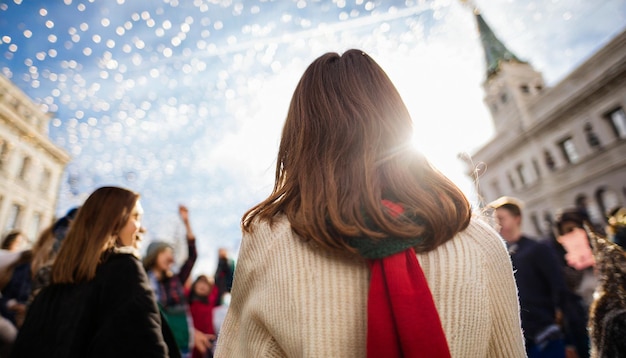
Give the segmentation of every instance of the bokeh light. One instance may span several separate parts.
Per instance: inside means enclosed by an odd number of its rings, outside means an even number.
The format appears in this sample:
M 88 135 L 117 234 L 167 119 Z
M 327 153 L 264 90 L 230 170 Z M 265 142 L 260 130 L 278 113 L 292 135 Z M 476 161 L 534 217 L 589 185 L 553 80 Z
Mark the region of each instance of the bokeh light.
M 464 189 L 471 190 L 455 154 L 474 149 L 489 139 L 492 132 L 490 120 L 482 102 L 483 56 L 470 7 L 452 0 L 372 0 L 266 1 L 208 0 L 100 1 L 62 2 L 13 0 L 0 4 L 0 71 L 51 114 L 50 139 L 73 155 L 61 188 L 58 213 L 63 213 L 100 185 L 121 185 L 141 192 L 146 213 L 147 241 L 157 238 L 180 243 L 184 233 L 175 211 L 179 203 L 188 204 L 201 256 L 196 272 L 212 271 L 218 246 L 236 251 L 240 241 L 239 220 L 244 211 L 267 195 L 272 187 L 274 159 L 282 125 L 293 87 L 308 64 L 324 52 L 361 48 L 378 61 L 394 80 L 414 116 L 417 147 Z M 626 0 L 593 1 L 567 0 L 544 2 L 476 0 L 476 4 L 499 37 L 520 57 L 528 60 L 545 75 L 548 84 L 555 83 L 626 25 Z

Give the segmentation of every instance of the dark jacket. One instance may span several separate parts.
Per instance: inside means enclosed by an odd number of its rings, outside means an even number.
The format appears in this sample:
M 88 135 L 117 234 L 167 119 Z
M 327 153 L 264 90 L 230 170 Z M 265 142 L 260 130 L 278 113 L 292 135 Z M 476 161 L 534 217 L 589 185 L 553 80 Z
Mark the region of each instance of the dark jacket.
M 174 352 L 171 356 L 179 356 L 176 349 L 169 349 L 165 338 L 169 330 L 162 320 L 144 270 L 140 261 L 130 254 L 111 253 L 97 269 L 95 278 L 89 282 L 78 284 L 54 284 L 47 287 L 38 294 L 29 309 L 24 324 L 19 333 L 12 351 L 12 357 L 169 357 L 169 350 Z
M 9 282 L 2 290 L 0 296 L 0 314 L 11 321 L 14 325 L 18 326 L 16 319 L 16 313 L 8 308 L 8 304 L 10 300 L 15 300 L 17 303 L 27 305 L 31 291 L 31 276 L 30 261 L 17 266 L 14 271 Z
M 511 257 L 518 288 L 521 312 L 521 322 L 525 337 L 528 341 L 533 341 L 536 335 L 555 322 L 557 308 L 563 310 L 565 314 L 569 313 L 568 297 L 569 293 L 561 268 L 558 263 L 557 258 L 553 250 L 544 244 L 523 236 L 518 242 L 510 247 Z

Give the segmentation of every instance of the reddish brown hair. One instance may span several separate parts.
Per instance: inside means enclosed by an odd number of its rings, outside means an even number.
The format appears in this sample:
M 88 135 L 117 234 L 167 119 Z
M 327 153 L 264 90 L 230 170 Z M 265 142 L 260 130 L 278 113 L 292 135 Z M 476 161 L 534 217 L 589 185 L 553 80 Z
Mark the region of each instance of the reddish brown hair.
M 249 210 L 242 218 L 243 231 L 252 232 L 255 219 L 271 221 L 279 212 L 286 215 L 294 231 L 305 240 L 311 240 L 328 249 L 354 251 L 341 237 L 365 235 L 379 239 L 389 235 L 406 238 L 420 236 L 425 239 L 415 250 L 422 252 L 431 250 L 467 227 L 471 213 L 469 203 L 458 187 L 428 163 L 426 159 L 411 147 L 412 119 L 396 88 L 381 67 L 361 50 L 349 50 L 341 56 L 336 53 L 327 53 L 315 60 L 306 70 L 295 89 L 284 126 L 278 154 L 274 189 L 269 197 Z M 395 219 L 385 214 L 381 199 L 389 199 L 402 203 L 407 214 L 419 216 L 424 223 Z M 366 220 L 366 216 L 379 229 L 373 230 Z
M 139 198 L 139 194 L 126 189 L 115 187 L 101 187 L 91 194 L 79 210 L 62 244 L 52 269 L 52 283 L 75 283 L 89 281 L 94 278 L 103 253 L 116 245 L 117 235 L 119 231 L 127 222 L 133 209 Z

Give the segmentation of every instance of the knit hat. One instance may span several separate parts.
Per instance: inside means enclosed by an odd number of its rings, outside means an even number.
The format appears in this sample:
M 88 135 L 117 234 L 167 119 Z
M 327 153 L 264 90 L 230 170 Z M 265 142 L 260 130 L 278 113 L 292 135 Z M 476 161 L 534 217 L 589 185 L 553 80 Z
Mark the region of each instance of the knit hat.
M 161 252 L 168 248 L 173 249 L 173 248 L 169 243 L 161 241 L 154 241 L 149 244 L 147 249 L 146 254 L 143 259 L 143 264 L 145 269 L 148 270 L 152 268 L 155 265 L 157 257 Z

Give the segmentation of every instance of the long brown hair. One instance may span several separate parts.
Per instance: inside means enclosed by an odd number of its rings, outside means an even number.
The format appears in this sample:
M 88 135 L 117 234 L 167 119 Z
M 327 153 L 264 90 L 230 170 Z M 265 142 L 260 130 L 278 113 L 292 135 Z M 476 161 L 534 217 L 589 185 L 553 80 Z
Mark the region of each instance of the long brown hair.
M 53 249 L 55 238 L 53 230 L 54 224 L 52 224 L 42 231 L 32 248 L 33 256 L 31 263 L 31 273 L 33 278 L 41 268 L 53 262 L 56 254 Z
M 425 239 L 415 248 L 419 253 L 433 249 L 467 227 L 471 214 L 469 203 L 458 187 L 428 163 L 426 159 L 411 147 L 412 119 L 396 88 L 386 74 L 374 60 L 360 50 L 349 50 L 341 56 L 336 53 L 326 53 L 314 61 L 306 70 L 295 89 L 284 126 L 278 154 L 274 189 L 269 197 L 246 212 L 242 219 L 243 231 L 253 231 L 252 223 L 257 219 L 271 221 L 279 213 L 285 214 L 295 232 L 305 240 L 311 240 L 328 249 L 355 252 L 342 238 L 365 236 L 380 238 L 391 236 L 407 238 L 421 236 Z M 398 220 L 386 214 L 381 202 L 382 198 L 402 203 L 407 214 L 421 218 L 419 222 L 411 220 Z
M 126 223 L 135 205 L 139 198 L 139 194 L 126 189 L 115 187 L 101 187 L 92 193 L 79 210 L 61 247 L 52 269 L 52 283 L 72 283 L 85 282 L 94 278 L 98 265 L 104 252 L 114 247 L 116 243 L 116 236 L 119 231 Z

